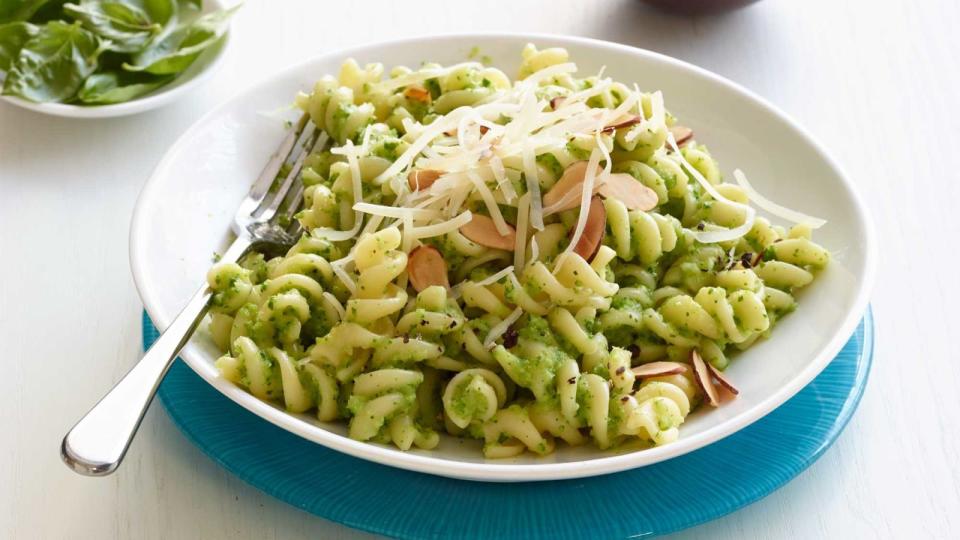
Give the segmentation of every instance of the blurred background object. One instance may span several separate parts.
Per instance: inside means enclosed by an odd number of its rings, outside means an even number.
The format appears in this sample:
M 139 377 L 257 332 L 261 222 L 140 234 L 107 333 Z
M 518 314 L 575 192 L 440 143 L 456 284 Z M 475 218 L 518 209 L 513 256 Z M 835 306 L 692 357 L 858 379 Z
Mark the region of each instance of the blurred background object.
M 739 8 L 756 2 L 758 0 L 643 0 L 643 1 L 660 9 L 673 13 L 689 15 L 712 14 Z

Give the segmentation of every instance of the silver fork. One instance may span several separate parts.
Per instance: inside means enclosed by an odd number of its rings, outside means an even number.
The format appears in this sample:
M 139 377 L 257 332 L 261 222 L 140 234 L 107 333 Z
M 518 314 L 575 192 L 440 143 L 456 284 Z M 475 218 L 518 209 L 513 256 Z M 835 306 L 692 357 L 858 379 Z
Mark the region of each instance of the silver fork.
M 64 437 L 61 447 L 61 456 L 66 464 L 81 475 L 99 476 L 110 474 L 118 467 L 164 375 L 208 310 L 212 292 L 205 284 L 195 294 L 143 357 Z M 265 167 L 236 212 L 232 228 L 237 237 L 222 256 L 221 261 L 237 262 L 252 248 L 262 251 L 288 250 L 297 240 L 302 232 L 292 213 L 299 207 L 303 197 L 303 184 L 297 180 L 305 158 L 318 142 L 321 132 L 303 114 Z M 284 167 L 288 167 L 286 175 L 280 174 Z

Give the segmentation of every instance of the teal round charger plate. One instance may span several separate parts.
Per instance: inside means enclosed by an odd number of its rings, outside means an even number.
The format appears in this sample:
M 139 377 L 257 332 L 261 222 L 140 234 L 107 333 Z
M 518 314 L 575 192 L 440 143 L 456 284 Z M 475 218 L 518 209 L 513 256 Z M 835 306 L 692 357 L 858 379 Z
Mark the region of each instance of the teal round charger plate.
M 354 528 L 397 538 L 492 538 L 505 539 L 626 538 L 645 537 L 674 532 L 724 516 L 772 493 L 814 463 L 836 440 L 856 410 L 867 381 L 873 354 L 873 317 L 869 310 L 843 349 L 818 377 L 782 406 L 739 432 L 701 449 L 661 463 L 599 477 L 559 481 L 503 484 L 462 481 L 397 469 L 354 458 L 315 444 L 277 427 L 240 407 L 211 387 L 180 360 L 173 365 L 159 389 L 159 396 L 170 417 L 186 437 L 221 466 L 256 488 L 309 513 Z M 145 313 L 143 317 L 144 346 L 149 348 L 158 334 Z

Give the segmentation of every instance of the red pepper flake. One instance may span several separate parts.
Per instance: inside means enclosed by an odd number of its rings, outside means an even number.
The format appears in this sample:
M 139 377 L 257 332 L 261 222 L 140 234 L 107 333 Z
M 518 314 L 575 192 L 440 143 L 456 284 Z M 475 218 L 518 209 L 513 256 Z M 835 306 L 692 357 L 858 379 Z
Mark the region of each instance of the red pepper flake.
M 570 377 L 567 381 L 568 384 L 575 384 L 577 379 L 576 377 Z
M 505 348 L 511 348 L 517 345 L 518 338 L 518 334 L 515 328 L 512 325 L 508 327 L 503 336 L 503 344 Z
M 620 366 L 615 372 L 616 375 L 622 375 L 626 370 L 625 366 Z
M 550 101 L 550 105 L 552 110 L 556 110 L 559 106 L 566 98 L 563 96 L 559 96 L 552 98 Z

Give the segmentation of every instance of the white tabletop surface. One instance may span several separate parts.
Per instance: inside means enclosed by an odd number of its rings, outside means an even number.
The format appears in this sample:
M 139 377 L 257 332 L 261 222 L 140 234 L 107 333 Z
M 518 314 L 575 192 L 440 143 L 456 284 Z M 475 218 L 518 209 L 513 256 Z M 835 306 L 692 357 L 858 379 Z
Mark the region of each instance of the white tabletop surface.
M 306 514 L 263 494 L 232 477 L 185 440 L 158 406 L 150 411 L 121 471 L 100 480 L 76 476 L 59 462 L 58 443 L 70 425 L 134 363 L 141 351 L 140 304 L 127 265 L 127 230 L 136 196 L 155 164 L 175 138 L 202 113 L 245 86 L 281 68 L 317 54 L 365 42 L 431 33 L 492 30 L 567 33 L 617 41 L 665 53 L 700 65 L 750 87 L 798 119 L 837 156 L 864 195 L 876 218 L 882 257 L 873 302 L 878 327 L 874 369 L 860 409 L 835 446 L 813 466 L 778 492 L 739 512 L 679 534 L 680 538 L 955 538 L 960 524 L 960 349 L 957 345 L 960 255 L 958 251 L 960 182 L 954 160 L 960 147 L 959 3 L 949 0 L 770 0 L 724 16 L 689 19 L 662 15 L 632 0 L 331 2 L 250 0 L 235 20 L 233 45 L 222 71 L 212 82 L 181 102 L 153 112 L 118 120 L 82 121 L 44 117 L 0 102 L 0 434 L 0 538 L 365 538 L 369 536 Z

